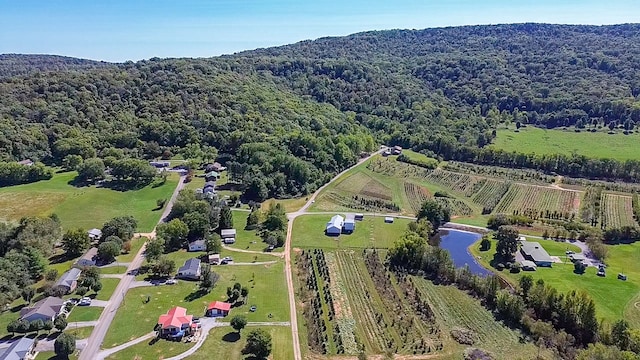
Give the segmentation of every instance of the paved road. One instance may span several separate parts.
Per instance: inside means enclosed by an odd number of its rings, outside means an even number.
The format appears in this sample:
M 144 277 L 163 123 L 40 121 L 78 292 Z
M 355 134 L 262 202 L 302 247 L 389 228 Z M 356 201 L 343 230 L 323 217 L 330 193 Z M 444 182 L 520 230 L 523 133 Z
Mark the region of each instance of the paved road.
M 104 340 L 107 331 L 127 291 L 130 287 L 135 278 L 133 275 L 126 275 L 119 283 L 99 319 L 97 324 L 89 337 L 87 345 L 80 354 L 79 360 L 95 360 L 101 345 Z M 179 192 L 184 186 L 184 176 L 182 176 L 173 193 L 171 198 L 167 204 L 159 222 L 162 223 L 166 218 L 170 212 Z M 146 241 L 127 268 L 127 274 L 129 274 L 140 267 L 144 258 L 143 256 L 146 245 Z M 149 235 L 155 236 L 155 228 Z

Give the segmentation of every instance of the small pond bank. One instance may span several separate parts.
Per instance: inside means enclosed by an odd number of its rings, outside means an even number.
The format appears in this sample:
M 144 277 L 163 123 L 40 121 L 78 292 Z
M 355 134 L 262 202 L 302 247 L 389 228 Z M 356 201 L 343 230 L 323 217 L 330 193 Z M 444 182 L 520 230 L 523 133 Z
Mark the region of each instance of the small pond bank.
M 473 274 L 484 276 L 490 275 L 492 272 L 481 265 L 473 256 L 468 249 L 475 242 L 483 236 L 476 232 L 446 228 L 441 228 L 439 232 L 440 242 L 439 246 L 449 252 L 455 266 L 459 268 L 468 265 L 470 270 Z

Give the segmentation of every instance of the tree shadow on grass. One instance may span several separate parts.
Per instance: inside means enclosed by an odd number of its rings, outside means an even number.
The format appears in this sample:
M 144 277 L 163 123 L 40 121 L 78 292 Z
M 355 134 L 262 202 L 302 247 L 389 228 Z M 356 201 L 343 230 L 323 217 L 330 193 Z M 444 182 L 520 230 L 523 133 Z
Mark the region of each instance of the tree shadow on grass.
M 225 342 L 233 343 L 239 341 L 241 337 L 240 333 L 236 332 L 229 332 L 222 337 L 222 340 Z
M 202 297 L 207 294 L 207 292 L 201 289 L 198 290 L 193 292 L 185 296 L 184 300 L 188 302 L 190 302 L 198 299 Z
M 61 254 L 55 255 L 49 258 L 50 264 L 56 264 L 61 263 L 67 261 L 71 259 L 67 254 L 66 252 Z

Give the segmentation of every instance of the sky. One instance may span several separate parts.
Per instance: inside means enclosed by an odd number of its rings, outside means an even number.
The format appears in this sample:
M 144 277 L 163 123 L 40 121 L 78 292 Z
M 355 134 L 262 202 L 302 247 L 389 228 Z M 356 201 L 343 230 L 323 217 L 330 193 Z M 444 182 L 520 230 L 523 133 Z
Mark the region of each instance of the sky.
M 409 29 L 465 25 L 532 22 L 597 25 L 640 22 L 640 6 L 637 0 L 546 0 L 528 1 L 510 0 L 214 0 L 38 0 L 0 0 L 0 53 L 53 54 L 116 62 L 133 61 L 155 57 L 209 57 L 257 48 L 281 45 L 328 36 L 339 36 L 368 30 Z

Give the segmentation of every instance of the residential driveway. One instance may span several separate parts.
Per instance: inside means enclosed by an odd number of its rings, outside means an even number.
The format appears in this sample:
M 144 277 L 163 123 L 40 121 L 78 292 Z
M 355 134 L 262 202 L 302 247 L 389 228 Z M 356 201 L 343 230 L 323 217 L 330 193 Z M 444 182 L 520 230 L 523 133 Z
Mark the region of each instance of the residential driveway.
M 88 321 L 76 322 L 72 322 L 68 323 L 67 328 L 70 329 L 83 327 L 87 327 L 96 326 L 98 323 L 97 319 L 96 321 Z
M 109 302 L 108 301 L 100 300 L 92 300 L 91 303 L 90 307 L 101 307 L 103 308 L 107 306 Z
M 126 275 L 124 274 L 101 274 L 100 277 L 103 278 L 112 278 L 121 279 Z
M 43 340 L 39 340 L 37 344 L 35 349 L 39 352 L 50 351 L 54 351 L 54 345 L 55 339 L 41 339 Z M 81 340 L 76 340 L 76 348 L 78 349 L 82 349 L 86 347 L 87 343 L 87 339 L 79 339 Z
M 127 267 L 131 264 L 128 262 L 114 262 L 112 263 L 100 266 L 98 267 L 101 268 L 105 268 L 119 266 L 125 266 Z

